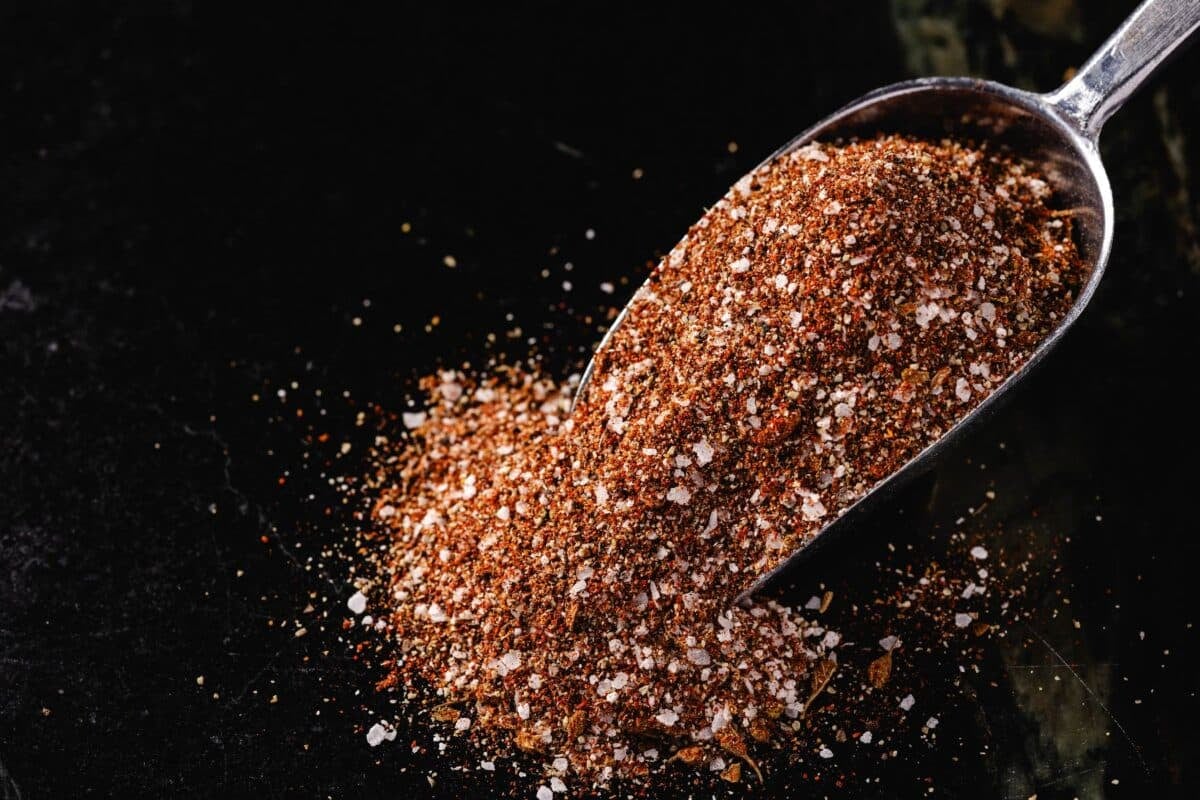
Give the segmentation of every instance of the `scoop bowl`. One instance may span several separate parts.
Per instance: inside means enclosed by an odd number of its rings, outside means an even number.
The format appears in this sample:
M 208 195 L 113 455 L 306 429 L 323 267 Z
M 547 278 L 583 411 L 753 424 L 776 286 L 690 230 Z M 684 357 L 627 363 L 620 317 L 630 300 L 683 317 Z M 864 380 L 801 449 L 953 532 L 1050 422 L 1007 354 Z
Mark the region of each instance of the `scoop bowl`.
M 1113 242 L 1114 210 L 1110 184 L 1096 144 L 1103 124 L 1141 84 L 1200 28 L 1200 3 L 1195 0 L 1145 0 L 1071 80 L 1052 93 L 1039 94 L 988 81 L 969 78 L 931 78 L 892 84 L 864 95 L 808 129 L 770 155 L 763 164 L 815 140 L 830 141 L 888 133 L 971 140 L 1000 146 L 1034 163 L 1053 188 L 1055 207 L 1070 211 L 1079 254 L 1090 270 L 1069 312 L 1024 363 L 946 433 L 865 494 L 819 532 L 817 536 L 747 588 L 743 600 L 788 575 L 801 560 L 807 560 L 835 535 L 853 528 L 899 488 L 934 465 L 942 454 L 989 414 L 1041 363 L 1083 313 L 1103 276 Z M 602 350 L 627 313 L 628 305 L 614 321 L 598 348 Z M 584 373 L 575 398 L 583 396 L 593 372 L 594 360 Z

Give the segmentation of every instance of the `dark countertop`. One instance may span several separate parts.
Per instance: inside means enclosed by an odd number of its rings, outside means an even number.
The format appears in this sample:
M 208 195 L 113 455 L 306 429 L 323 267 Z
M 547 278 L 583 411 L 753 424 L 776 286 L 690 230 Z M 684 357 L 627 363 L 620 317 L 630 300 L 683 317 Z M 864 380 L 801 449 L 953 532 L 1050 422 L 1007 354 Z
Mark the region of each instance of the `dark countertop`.
M 437 792 L 454 797 L 473 787 L 406 746 L 365 747 L 372 678 L 330 631 L 292 632 L 303 605 L 342 602 L 346 564 L 323 555 L 352 521 L 327 477 L 356 474 L 373 432 L 354 423 L 359 410 L 402 408 L 412 377 L 440 364 L 487 358 L 486 333 L 521 326 L 553 369 L 562 370 L 594 341 L 600 281 L 634 280 L 742 172 L 817 117 L 868 88 L 925 71 L 964 72 L 1049 89 L 1123 17 L 1132 2 L 900 2 L 795 4 L 784 12 L 739 7 L 714 17 L 666 8 L 619 14 L 606 7 L 460 17 L 429 6 L 405 10 L 397 23 L 345 10 L 216 13 L 193 3 L 41 4 L 0 12 L 0 737 L 0 796 L 388 796 Z M 767 794 L 902 797 L 1186 797 L 1197 782 L 1197 636 L 1191 591 L 1199 553 L 1191 504 L 1200 431 L 1190 376 L 1200 338 L 1200 49 L 1182 58 L 1110 124 L 1103 140 L 1119 211 L 1116 247 L 1104 287 L 1079 327 L 1017 398 L 934 476 L 932 499 L 912 522 L 829 555 L 821 574 L 851 596 L 880 590 L 858 562 L 899 540 L 916 563 L 939 559 L 946 527 L 989 487 L 1001 498 L 977 525 L 1029 528 L 1054 545 L 1057 567 L 1030 578 L 1045 613 L 990 648 L 983 674 L 945 679 L 963 696 L 947 699 L 936 744 L 915 731 L 888 762 L 855 767 L 874 782 L 805 774 L 774 785 Z

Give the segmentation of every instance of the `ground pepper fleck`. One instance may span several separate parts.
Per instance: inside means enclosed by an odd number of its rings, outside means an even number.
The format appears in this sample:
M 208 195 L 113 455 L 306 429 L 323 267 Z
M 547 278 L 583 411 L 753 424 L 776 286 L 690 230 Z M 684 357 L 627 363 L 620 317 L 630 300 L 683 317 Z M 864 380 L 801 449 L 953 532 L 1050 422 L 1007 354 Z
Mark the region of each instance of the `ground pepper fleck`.
M 489 763 L 517 751 L 553 759 L 565 788 L 604 785 L 616 777 L 642 781 L 655 771 L 706 768 L 735 783 L 744 767 L 759 775 L 763 752 L 799 747 L 805 712 L 841 680 L 838 633 L 820 624 L 833 595 L 802 611 L 763 600 L 742 608 L 733 603 L 746 586 L 816 534 L 822 526 L 941 435 L 1022 364 L 1070 308 L 1085 274 L 1071 237 L 1070 219 L 1052 212 L 1050 187 L 1027 164 L 986 147 L 892 136 L 835 145 L 809 144 L 743 177 L 660 263 L 597 358 L 595 374 L 571 412 L 575 386 L 512 367 L 481 376 L 448 370 L 423 381 L 427 407 L 403 415 L 404 443 L 382 453 L 369 488 L 375 498 L 371 528 L 363 539 L 376 571 L 358 587 L 370 599 L 374 627 L 385 639 L 393 686 L 427 697 L 431 716 L 474 741 Z M 891 673 L 891 647 L 856 679 L 882 689 Z

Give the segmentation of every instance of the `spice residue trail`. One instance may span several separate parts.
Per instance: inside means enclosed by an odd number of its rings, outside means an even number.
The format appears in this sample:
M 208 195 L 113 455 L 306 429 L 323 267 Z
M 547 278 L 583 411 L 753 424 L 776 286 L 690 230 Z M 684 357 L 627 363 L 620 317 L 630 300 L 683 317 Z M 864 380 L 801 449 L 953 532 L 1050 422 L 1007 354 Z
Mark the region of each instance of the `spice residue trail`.
M 745 609 L 732 607 L 737 594 L 875 484 L 936 439 L 1025 361 L 1071 305 L 1084 275 L 1068 222 L 1049 209 L 1050 188 L 1031 168 L 1007 155 L 958 143 L 886 137 L 838 146 L 811 145 L 780 157 L 740 180 L 662 261 L 597 359 L 593 378 L 570 417 L 571 387 L 515 369 L 480 378 L 450 371 L 427 380 L 428 408 L 403 417 L 413 436 L 377 462 L 373 527 L 362 535 L 377 572 L 361 584 L 392 663 L 384 688 L 421 686 L 437 695 L 431 717 L 474 739 L 486 765 L 514 749 L 540 755 L 553 766 L 555 789 L 645 776 L 668 760 L 717 770 L 731 781 L 759 771 L 758 756 L 797 737 L 807 708 L 837 670 L 838 634 L 811 620 L 812 614 L 764 602 Z

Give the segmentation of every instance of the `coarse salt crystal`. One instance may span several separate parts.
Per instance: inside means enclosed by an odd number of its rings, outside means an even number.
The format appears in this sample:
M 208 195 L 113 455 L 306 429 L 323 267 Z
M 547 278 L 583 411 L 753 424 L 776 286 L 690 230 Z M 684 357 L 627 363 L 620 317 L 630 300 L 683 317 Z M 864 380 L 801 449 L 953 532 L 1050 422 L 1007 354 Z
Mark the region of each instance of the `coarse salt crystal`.
M 542 785 L 537 789 L 536 796 L 536 800 L 552 800 L 553 796 L 553 792 L 549 787 Z
M 461 733 L 471 728 L 472 722 L 470 718 L 464 716 L 457 719 L 454 725 L 454 730 Z
M 367 597 L 360 591 L 356 591 L 347 601 L 347 607 L 356 615 L 362 614 L 365 610 L 367 603 Z
M 366 735 L 367 742 L 370 747 L 375 747 L 385 741 L 394 741 L 398 735 L 394 728 L 387 727 L 379 723 L 375 723 L 368 731 Z
M 731 271 L 737 274 L 745 273 L 750 269 L 751 263 L 748 258 L 743 257 L 736 260 L 730 264 Z
M 732 719 L 732 715 L 727 706 L 723 706 L 715 712 L 711 725 L 711 730 L 715 733 L 728 725 Z
M 554 759 L 551 765 L 554 770 L 565 773 L 569 766 L 568 760 L 564 757 L 559 756 Z
M 819 756 L 824 759 L 829 759 L 833 758 L 834 754 L 832 750 L 827 747 L 822 747 L 819 752 Z
M 521 664 L 521 653 L 517 651 L 510 651 L 495 662 L 495 669 L 502 678 L 510 672 L 520 668 Z
M 968 381 L 964 378 L 958 378 L 955 387 L 955 394 L 958 399 L 963 402 L 969 401 L 971 397 L 971 389 Z
M 666 500 L 672 502 L 682 505 L 686 505 L 690 502 L 691 496 L 690 491 L 683 487 L 676 486 L 671 488 L 666 495 Z
M 711 658 L 707 651 L 702 648 L 690 648 L 687 652 L 687 658 L 690 662 L 699 666 L 706 666 L 711 664 Z
M 423 411 L 418 412 L 402 412 L 402 421 L 405 427 L 410 430 L 418 428 L 425 424 L 427 420 L 427 413 Z
M 880 640 L 879 643 L 880 647 L 885 651 L 890 651 L 899 646 L 900 640 L 894 635 L 889 635 Z
M 913 695 L 909 694 L 900 701 L 900 708 L 905 711 L 910 710 L 915 704 L 915 699 Z
M 925 726 L 929 729 L 933 729 L 937 727 L 939 723 L 939 719 L 935 717 L 931 717 L 926 721 Z
M 558 793 L 564 793 L 568 790 L 565 784 L 559 777 L 552 777 L 550 780 L 550 786 L 553 792 Z
M 494 761 L 485 761 L 480 761 L 480 768 L 485 771 L 495 771 L 496 767 Z
M 706 439 L 701 439 L 700 441 L 692 445 L 692 449 L 696 456 L 698 466 L 704 466 L 711 462 L 715 452 Z
M 873 739 L 873 735 L 871 731 L 866 731 L 860 736 L 859 741 L 864 744 L 870 744 Z
M 984 560 L 988 558 L 988 551 L 983 547 L 978 545 L 971 548 L 970 555 L 977 560 Z
M 801 510 L 802 514 L 807 521 L 816 521 L 826 516 L 827 510 L 818 497 L 814 495 L 810 495 L 803 498 Z
M 918 326 L 924 328 L 928 327 L 929 322 L 938 317 L 940 310 L 940 306 L 936 303 L 931 302 L 918 306 L 915 313 L 915 320 Z
M 598 505 L 602 505 L 606 504 L 609 498 L 609 491 L 602 485 L 597 484 L 594 489 L 594 493 L 595 499 Z
M 797 156 L 806 160 L 822 162 L 827 162 L 830 160 L 828 155 L 822 151 L 819 143 L 813 142 L 796 151 Z
M 673 709 L 664 709 L 655 716 L 655 719 L 661 724 L 668 727 L 674 726 L 680 717 Z
M 972 618 L 969 614 L 963 613 L 957 613 L 954 618 L 954 625 L 959 628 L 964 628 L 971 624 Z

